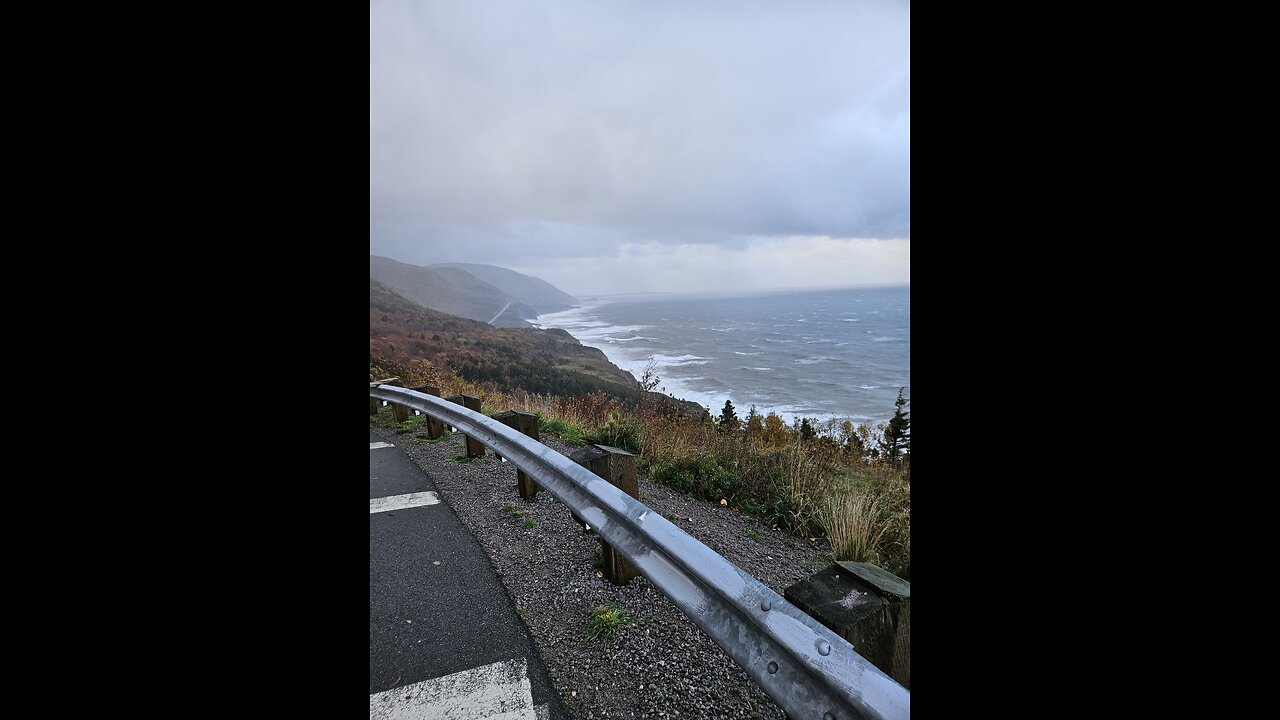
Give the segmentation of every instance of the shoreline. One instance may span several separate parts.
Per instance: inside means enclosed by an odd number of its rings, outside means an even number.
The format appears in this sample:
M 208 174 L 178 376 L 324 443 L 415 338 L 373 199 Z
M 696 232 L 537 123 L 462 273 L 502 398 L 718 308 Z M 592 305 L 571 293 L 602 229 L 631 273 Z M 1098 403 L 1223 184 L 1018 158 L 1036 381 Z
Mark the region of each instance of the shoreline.
M 691 378 L 674 378 L 663 372 L 671 366 L 706 364 L 707 359 L 699 356 L 650 353 L 642 358 L 627 358 L 618 355 L 616 342 L 651 339 L 640 334 L 645 326 L 613 325 L 597 320 L 593 311 L 612 302 L 600 301 L 598 297 L 568 310 L 542 314 L 527 322 L 539 329 L 558 329 L 567 333 L 584 346 L 600 350 L 610 363 L 640 380 L 652 359 L 656 362 L 654 371 L 660 381 L 655 390 L 679 400 L 696 404 L 704 408 L 714 418 L 720 415 L 726 400 L 732 402 L 737 415 L 743 423 L 753 403 L 757 413 L 763 417 L 772 412 L 784 420 L 788 426 L 799 423 L 801 418 L 808 418 L 816 429 L 830 424 L 834 427 L 844 420 L 849 420 L 856 427 L 866 423 L 873 429 L 880 423 L 886 423 L 892 415 L 891 404 L 884 418 L 841 413 L 811 411 L 803 412 L 791 405 L 768 407 L 748 401 L 740 403 L 731 393 L 714 393 L 695 390 L 685 385 Z M 629 338 L 610 338 L 618 334 L 634 335 Z M 548 318 L 555 324 L 545 324 Z

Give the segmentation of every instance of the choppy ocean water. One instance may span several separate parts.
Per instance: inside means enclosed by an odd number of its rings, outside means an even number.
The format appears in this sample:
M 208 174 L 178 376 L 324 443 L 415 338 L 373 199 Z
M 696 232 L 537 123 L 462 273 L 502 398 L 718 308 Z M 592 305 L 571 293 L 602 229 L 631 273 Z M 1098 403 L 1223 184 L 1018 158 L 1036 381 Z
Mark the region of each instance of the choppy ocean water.
M 910 398 L 910 287 L 895 287 L 758 293 L 738 297 L 657 295 L 584 298 L 581 308 L 537 317 L 535 325 L 566 330 L 584 344 L 601 349 L 613 363 L 640 378 L 651 358 L 666 393 L 704 405 L 713 414 L 718 414 L 728 398 L 742 418 L 753 403 L 761 415 L 774 410 L 789 423 L 796 417 L 851 420 L 856 423 L 886 421 L 892 416 L 899 387 L 905 387 Z

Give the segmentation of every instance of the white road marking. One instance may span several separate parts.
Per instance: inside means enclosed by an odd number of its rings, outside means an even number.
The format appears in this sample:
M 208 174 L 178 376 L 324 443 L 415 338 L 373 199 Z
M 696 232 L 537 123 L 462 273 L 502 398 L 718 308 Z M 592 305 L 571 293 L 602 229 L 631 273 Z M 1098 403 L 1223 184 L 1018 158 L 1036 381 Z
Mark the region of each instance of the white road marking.
M 545 703 L 534 707 L 537 720 L 550 720 L 549 705 Z
M 446 718 L 454 720 L 541 720 L 532 703 L 531 685 L 527 675 L 527 664 L 524 658 L 515 658 L 370 695 L 370 720 L 406 720 L 424 718 Z
M 384 442 L 373 442 L 369 444 L 369 450 L 377 449 L 381 448 L 394 447 L 394 445 L 390 443 Z
M 370 499 L 370 514 L 438 504 L 440 501 L 435 491 L 428 491 L 394 496 Z

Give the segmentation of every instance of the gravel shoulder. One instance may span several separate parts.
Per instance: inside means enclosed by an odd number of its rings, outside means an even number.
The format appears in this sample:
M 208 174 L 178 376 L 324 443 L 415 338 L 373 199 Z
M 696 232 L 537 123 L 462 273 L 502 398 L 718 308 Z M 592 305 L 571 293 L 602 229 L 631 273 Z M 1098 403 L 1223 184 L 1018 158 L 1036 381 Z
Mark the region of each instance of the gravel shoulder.
M 620 588 L 598 576 L 592 561 L 599 551 L 599 538 L 579 529 L 565 506 L 543 491 L 531 503 L 520 500 L 515 488 L 515 468 L 487 451 L 483 459 L 457 462 L 464 453 L 462 433 L 454 433 L 436 442 L 371 426 L 372 431 L 401 449 L 431 476 L 443 497 L 484 548 L 525 623 L 570 714 L 576 718 L 784 718 L 784 714 L 738 666 L 642 575 Z M 828 541 L 799 538 L 716 504 L 697 501 L 641 476 L 639 481 L 640 499 L 694 537 L 778 592 L 828 566 L 831 549 Z M 611 603 L 635 618 L 606 640 L 585 639 L 593 607 Z M 551 436 L 541 441 L 567 456 L 574 448 Z

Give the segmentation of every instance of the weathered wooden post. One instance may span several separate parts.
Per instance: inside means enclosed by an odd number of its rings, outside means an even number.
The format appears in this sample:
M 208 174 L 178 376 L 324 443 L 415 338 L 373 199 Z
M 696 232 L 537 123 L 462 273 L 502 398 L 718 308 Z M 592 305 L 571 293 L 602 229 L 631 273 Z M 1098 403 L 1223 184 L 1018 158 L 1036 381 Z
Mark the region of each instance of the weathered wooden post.
M 481 412 L 481 399 L 472 396 L 462 395 L 458 395 L 445 398 L 449 401 L 463 406 L 476 412 Z M 466 446 L 466 456 L 470 458 L 480 458 L 484 456 L 484 445 L 477 440 L 469 436 L 464 434 Z
M 395 403 L 390 403 L 393 411 L 393 415 L 396 422 L 406 422 L 409 416 L 409 408 Z M 399 387 L 404 387 L 398 377 L 391 377 L 379 381 L 371 382 L 369 386 L 384 385 Z M 371 415 L 376 414 L 378 406 L 376 399 L 371 398 L 370 411 Z
M 392 402 L 391 405 L 393 412 L 394 420 L 398 423 L 402 423 L 407 421 L 409 417 L 409 408 L 400 404 Z M 381 384 L 397 387 L 403 387 L 402 383 L 398 377 L 394 377 L 383 381 Z
M 638 500 L 638 481 L 633 454 L 614 447 L 602 445 L 596 445 L 575 451 L 570 455 L 571 459 L 625 492 Z M 625 585 L 639 573 L 629 561 L 601 538 L 602 558 L 602 574 L 616 585 Z M 575 519 L 582 524 L 582 519 L 574 515 Z
M 428 437 L 434 439 L 443 436 L 445 432 L 445 425 L 440 421 L 427 414 L 427 427 Z M 439 389 L 433 386 L 422 385 L 411 389 L 431 396 L 440 397 Z
M 533 414 L 513 410 L 493 415 L 494 419 L 536 440 L 540 438 L 537 416 Z M 517 468 L 517 487 L 519 495 L 522 499 L 528 501 L 533 500 L 540 487 L 535 480 Z
M 785 589 L 783 597 L 849 641 L 857 652 L 904 687 L 910 690 L 910 583 L 872 564 L 837 560 L 830 568 Z

